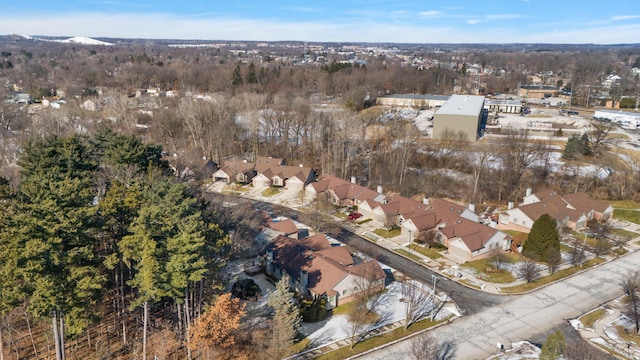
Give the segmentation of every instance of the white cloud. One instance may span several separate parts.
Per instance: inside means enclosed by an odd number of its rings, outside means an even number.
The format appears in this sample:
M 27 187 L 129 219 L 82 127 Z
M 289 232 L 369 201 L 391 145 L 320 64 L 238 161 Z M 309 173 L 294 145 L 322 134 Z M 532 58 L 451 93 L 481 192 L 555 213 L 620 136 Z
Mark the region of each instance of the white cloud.
M 508 27 L 504 25 L 481 26 L 469 26 L 488 20 L 483 18 L 465 20 L 469 25 L 454 22 L 438 25 L 433 22 L 422 24 L 406 22 L 396 22 L 368 21 L 364 27 L 361 19 L 325 21 L 289 21 L 251 20 L 217 16 L 207 16 L 184 18 L 163 14 L 109 14 L 87 13 L 56 15 L 31 13 L 22 15 L 16 14 L 0 14 L 0 34 L 20 33 L 25 34 L 127 38 L 223 40 L 245 40 L 268 41 L 278 40 L 395 42 L 402 43 L 536 43 L 597 43 L 602 44 L 625 43 L 636 43 L 640 37 L 640 24 L 630 24 L 614 26 L 600 26 L 565 28 L 576 24 L 562 23 L 558 31 L 532 32 L 531 29 L 550 29 L 555 27 L 532 24 L 528 27 Z
M 618 15 L 616 16 L 611 16 L 611 18 L 609 18 L 613 21 L 618 21 L 634 19 L 640 18 L 640 15 Z
M 422 11 L 418 13 L 419 16 L 428 17 L 433 17 L 438 16 L 442 14 L 440 11 L 433 10 L 430 10 L 426 11 Z
M 492 14 L 488 15 L 485 15 L 487 19 L 493 20 L 510 19 L 523 18 L 524 16 L 520 14 Z
M 489 20 L 485 19 L 470 19 L 466 20 L 467 23 L 473 25 L 479 23 L 486 22 Z

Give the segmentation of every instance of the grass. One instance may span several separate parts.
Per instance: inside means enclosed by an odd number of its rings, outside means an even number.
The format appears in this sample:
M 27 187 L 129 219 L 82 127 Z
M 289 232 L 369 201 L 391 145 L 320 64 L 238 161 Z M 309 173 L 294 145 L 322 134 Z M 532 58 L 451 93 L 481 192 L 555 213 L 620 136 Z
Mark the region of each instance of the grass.
M 582 267 L 572 267 L 565 269 L 560 270 L 554 273 L 553 275 L 540 278 L 532 283 L 528 283 L 514 286 L 510 287 L 505 287 L 500 290 L 504 293 L 508 293 L 512 294 L 526 292 L 548 284 L 574 274 L 582 270 L 596 265 L 605 262 L 606 260 L 599 258 L 595 258 L 584 262 Z
M 461 266 L 465 268 L 474 270 L 476 275 L 483 280 L 494 283 L 509 283 L 515 281 L 516 279 L 510 271 L 500 269 L 496 270 L 490 258 L 463 263 Z M 509 263 L 514 263 L 518 260 L 518 256 L 514 254 L 505 254 L 505 260 L 502 262 Z
M 417 332 L 431 327 L 443 322 L 447 321 L 447 319 L 431 322 L 429 318 L 413 324 L 407 329 L 403 327 L 397 328 L 381 335 L 369 338 L 360 342 L 353 347 L 347 346 L 322 355 L 315 359 L 324 360 L 340 360 L 345 359 L 383 345 L 395 340 L 401 339 Z
M 402 248 L 393 249 L 395 250 L 393 251 L 402 255 L 415 261 L 419 262 L 423 261 L 421 260 L 423 259 L 415 254 L 409 252 L 409 251 Z
M 579 319 L 585 328 L 588 328 L 593 329 L 594 325 L 595 322 L 606 314 L 606 310 L 602 308 L 600 308 L 583 316 Z
M 625 140 L 629 140 L 629 136 L 625 134 L 621 133 L 610 133 L 607 137 L 607 139 L 612 140 L 618 139 Z
M 397 227 L 394 227 L 389 230 L 380 228 L 375 230 L 374 229 L 374 233 L 385 238 L 391 238 L 397 236 L 401 234 L 401 229 Z
M 626 209 L 614 209 L 613 211 L 613 215 L 616 219 L 625 220 L 636 224 L 640 224 L 640 211 L 636 210 Z
M 619 200 L 615 201 L 609 201 L 609 202 L 614 208 L 615 209 L 640 209 L 640 203 L 632 200 Z
M 628 209 L 621 209 L 615 208 L 613 216 L 616 218 L 621 220 L 625 220 L 633 223 L 640 224 L 640 211 L 636 210 Z
M 611 230 L 611 233 L 615 235 L 619 236 L 627 240 L 631 240 L 637 237 L 640 237 L 640 234 L 626 230 L 616 228 Z
M 635 327 L 632 329 L 628 329 L 622 326 L 615 326 L 616 332 L 619 337 L 623 340 L 622 343 L 626 343 L 633 342 L 636 346 L 640 345 L 640 336 L 634 332 L 635 328 Z
M 561 253 L 571 253 L 573 251 L 573 247 L 570 246 L 563 243 L 560 243 L 560 249 Z
M 268 197 L 273 196 L 281 192 L 282 189 L 278 187 L 268 187 L 260 194 L 263 196 Z
M 618 247 L 616 247 L 612 249 L 611 252 L 619 256 L 626 254 L 628 251 L 626 249 Z
M 411 244 L 410 246 L 410 250 L 414 252 L 417 252 L 431 259 L 437 259 L 442 257 L 442 254 L 438 251 L 441 251 L 441 249 L 433 248 L 427 248 L 423 246 L 415 244 Z
M 356 224 L 360 225 L 372 221 L 371 217 L 360 221 L 357 221 Z

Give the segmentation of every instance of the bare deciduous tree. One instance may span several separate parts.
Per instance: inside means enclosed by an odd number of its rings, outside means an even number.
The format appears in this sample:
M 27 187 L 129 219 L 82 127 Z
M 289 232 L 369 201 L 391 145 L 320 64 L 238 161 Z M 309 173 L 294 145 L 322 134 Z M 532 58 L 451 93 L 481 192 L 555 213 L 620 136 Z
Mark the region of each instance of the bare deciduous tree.
M 563 354 L 563 357 L 568 360 L 607 360 L 611 358 L 608 354 L 605 353 L 598 348 L 589 344 L 589 343 L 582 339 L 567 344 L 566 348 Z
M 534 282 L 538 278 L 539 274 L 539 268 L 538 264 L 534 261 L 526 257 L 522 257 L 520 263 L 517 267 L 516 271 L 517 275 L 528 283 Z
M 561 263 L 562 260 L 561 255 L 559 250 L 555 248 L 549 248 L 547 251 L 545 260 L 547 264 L 547 268 L 550 274 L 554 274 L 558 267 Z
M 496 244 L 494 248 L 490 251 L 490 255 L 489 258 L 493 266 L 495 271 L 496 271 L 500 270 L 500 266 L 501 266 L 505 259 L 505 255 L 499 245 Z
M 608 254 L 612 246 L 611 245 L 607 239 L 603 237 L 598 237 L 595 244 L 592 248 L 594 254 L 598 257 Z
M 640 271 L 636 270 L 637 271 L 631 271 L 622 279 L 621 286 L 627 296 L 625 308 L 623 310 L 623 314 L 628 317 L 634 322 L 636 333 L 640 333 Z
M 429 332 L 425 332 L 417 336 L 411 341 L 411 348 L 408 355 L 413 359 L 420 360 L 426 359 L 443 360 L 447 360 L 454 359 L 456 354 L 457 346 L 452 340 L 443 340 L 435 338 Z
M 405 329 L 420 319 L 434 306 L 434 302 L 428 300 L 432 297 L 428 293 L 421 289 L 419 284 L 406 280 L 401 282 L 401 289 L 402 297 L 405 307 Z

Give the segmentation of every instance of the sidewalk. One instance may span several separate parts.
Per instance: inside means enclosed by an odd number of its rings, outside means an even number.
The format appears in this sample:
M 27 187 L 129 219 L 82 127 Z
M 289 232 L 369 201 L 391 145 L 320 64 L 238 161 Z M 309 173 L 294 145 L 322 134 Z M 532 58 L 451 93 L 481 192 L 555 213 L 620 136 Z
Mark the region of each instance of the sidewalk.
M 619 319 L 621 315 L 616 305 L 612 305 L 613 302 L 602 305 L 607 311 L 607 315 L 597 320 L 594 324 L 593 329 L 589 328 L 584 328 L 580 322 L 577 330 L 582 338 L 586 340 L 607 348 L 613 349 L 620 354 L 632 359 L 640 359 L 640 348 L 620 341 L 620 338 L 616 337 L 612 338 L 607 332 L 607 328 L 612 326 Z

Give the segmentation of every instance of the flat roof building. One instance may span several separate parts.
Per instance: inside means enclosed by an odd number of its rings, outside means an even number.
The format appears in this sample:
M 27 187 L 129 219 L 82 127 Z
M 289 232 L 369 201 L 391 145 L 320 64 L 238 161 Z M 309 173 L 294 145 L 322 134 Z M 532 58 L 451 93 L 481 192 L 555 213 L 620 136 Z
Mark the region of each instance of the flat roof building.
M 491 113 L 505 113 L 520 114 L 522 111 L 522 103 L 517 100 L 490 99 L 486 99 L 484 103 L 484 108 L 488 110 Z
M 437 139 L 441 139 L 448 134 L 456 134 L 461 133 L 465 134 L 468 140 L 475 141 L 482 133 L 485 126 L 488 112 L 484 107 L 485 96 L 461 95 L 452 95 L 446 103 L 439 109 L 435 112 L 433 122 L 433 138 Z
M 445 95 L 421 94 L 392 94 L 377 98 L 377 104 L 385 106 L 408 107 L 419 108 L 430 108 L 442 106 L 450 97 Z
M 542 98 L 554 96 L 558 96 L 559 90 L 557 87 L 545 85 L 521 85 L 518 90 L 518 96 L 529 98 Z

